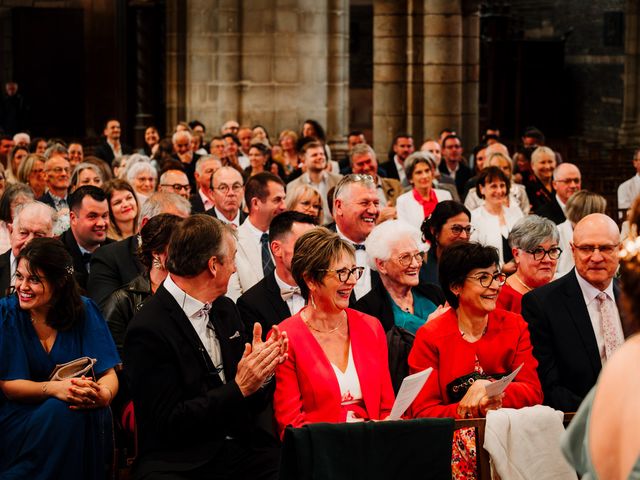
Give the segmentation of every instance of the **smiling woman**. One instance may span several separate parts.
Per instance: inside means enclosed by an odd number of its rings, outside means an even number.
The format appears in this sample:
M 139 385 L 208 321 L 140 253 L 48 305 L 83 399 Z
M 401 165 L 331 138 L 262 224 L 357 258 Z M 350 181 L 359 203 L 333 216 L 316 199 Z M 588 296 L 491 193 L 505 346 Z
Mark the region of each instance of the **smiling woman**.
M 409 364 L 412 374 L 433 366 L 434 370 L 411 408 L 414 417 L 449 417 L 460 418 L 485 417 L 488 410 L 504 407 L 517 408 L 538 404 L 542 401 L 542 391 L 536 370 L 537 362 L 533 355 L 527 325 L 521 316 L 496 308 L 497 297 L 506 277 L 499 269 L 497 252 L 495 248 L 470 242 L 455 244 L 445 250 L 440 261 L 440 281 L 450 307 L 419 329 L 409 357 Z M 521 364 L 525 364 L 502 395 L 490 397 L 486 395 L 485 386 L 518 368 Z M 459 459 L 466 454 L 454 450 L 454 470 L 465 470 L 474 468 Z M 467 432 L 455 431 L 458 437 L 464 444 Z M 454 439 L 454 447 L 459 443 Z
M 348 308 L 353 289 L 364 268 L 356 266 L 353 246 L 325 228 L 318 227 L 302 235 L 296 242 L 291 266 L 292 274 L 308 304 L 301 312 L 280 323 L 280 330 L 287 333 L 289 340 L 289 358 L 276 369 L 276 390 L 274 396 L 274 412 L 279 434 L 283 436 L 286 426 L 300 427 L 308 423 L 358 421 L 387 418 L 394 400 L 387 360 L 387 346 L 385 333 L 377 319 Z

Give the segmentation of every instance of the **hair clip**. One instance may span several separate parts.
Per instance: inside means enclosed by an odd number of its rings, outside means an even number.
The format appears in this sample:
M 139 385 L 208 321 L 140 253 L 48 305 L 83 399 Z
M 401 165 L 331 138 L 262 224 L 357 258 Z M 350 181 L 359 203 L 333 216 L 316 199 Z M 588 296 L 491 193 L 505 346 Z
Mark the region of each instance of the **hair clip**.
M 70 266 L 66 266 L 65 269 L 68 275 L 73 276 L 74 272 L 74 269 L 72 265 L 68 265 Z

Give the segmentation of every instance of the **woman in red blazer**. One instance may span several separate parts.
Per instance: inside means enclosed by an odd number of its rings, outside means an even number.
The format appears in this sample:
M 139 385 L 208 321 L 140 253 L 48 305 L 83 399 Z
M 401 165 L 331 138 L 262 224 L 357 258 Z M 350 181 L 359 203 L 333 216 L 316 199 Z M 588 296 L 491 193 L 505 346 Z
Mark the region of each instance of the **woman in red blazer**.
M 386 418 L 390 412 L 394 398 L 388 367 L 386 337 L 380 322 L 375 318 L 348 308 L 350 295 L 364 269 L 356 266 L 353 246 L 325 228 L 316 228 L 306 233 L 296 242 L 292 265 L 292 273 L 309 304 L 299 313 L 283 321 L 279 326 L 281 331 L 286 331 L 289 339 L 289 359 L 276 368 L 276 388 L 274 396 L 274 411 L 280 437 L 287 426 L 299 427 L 313 422 L 344 422 Z

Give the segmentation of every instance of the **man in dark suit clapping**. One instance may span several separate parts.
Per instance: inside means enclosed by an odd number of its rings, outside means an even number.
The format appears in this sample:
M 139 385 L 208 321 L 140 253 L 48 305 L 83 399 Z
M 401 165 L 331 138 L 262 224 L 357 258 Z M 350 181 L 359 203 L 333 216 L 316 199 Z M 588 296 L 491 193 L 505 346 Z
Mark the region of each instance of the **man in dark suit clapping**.
M 286 359 L 287 340 L 275 327 L 269 340 L 262 342 L 259 323 L 254 326 L 252 344 L 232 300 L 224 297 L 229 279 L 235 269 L 236 242 L 231 228 L 209 216 L 198 214 L 185 220 L 175 231 L 169 244 L 167 265 L 168 277 L 130 323 L 124 343 L 124 362 L 131 387 L 138 429 L 139 449 L 135 473 L 139 478 L 240 479 L 273 479 L 277 477 L 278 449 L 266 435 L 255 427 L 255 415 L 267 403 L 269 380 L 278 363 Z

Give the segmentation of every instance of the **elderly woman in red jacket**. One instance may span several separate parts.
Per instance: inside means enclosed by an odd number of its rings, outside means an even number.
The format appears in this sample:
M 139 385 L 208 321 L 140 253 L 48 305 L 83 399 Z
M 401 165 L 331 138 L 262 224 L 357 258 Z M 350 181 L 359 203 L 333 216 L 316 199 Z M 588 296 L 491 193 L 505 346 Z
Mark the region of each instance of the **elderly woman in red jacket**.
M 308 305 L 296 315 L 285 320 L 279 326 L 280 330 L 287 333 L 289 340 L 289 358 L 277 368 L 274 401 L 274 411 L 278 432 L 282 436 L 287 426 L 299 427 L 313 422 L 345 422 L 384 419 L 389 415 L 394 399 L 388 366 L 386 337 L 381 324 L 376 318 L 348 308 L 350 295 L 364 268 L 356 266 L 353 246 L 325 228 L 320 227 L 307 232 L 297 240 L 292 261 L 292 272 Z

